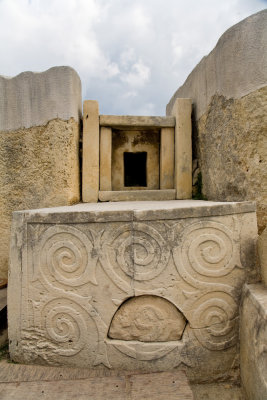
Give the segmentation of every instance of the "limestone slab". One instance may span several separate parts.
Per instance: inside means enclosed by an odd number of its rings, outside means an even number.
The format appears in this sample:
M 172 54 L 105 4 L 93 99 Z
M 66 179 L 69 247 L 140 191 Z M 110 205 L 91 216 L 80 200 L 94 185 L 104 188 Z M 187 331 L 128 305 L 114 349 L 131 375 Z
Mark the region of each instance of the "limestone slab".
M 105 126 L 119 129 L 123 129 L 133 127 L 133 129 L 140 128 L 145 128 L 152 129 L 164 127 L 175 127 L 175 118 L 171 116 L 164 117 L 152 116 L 128 116 L 106 115 L 100 115 L 100 126 Z
M 111 128 L 102 127 L 100 131 L 100 191 L 108 191 L 112 190 L 112 132 Z
M 98 202 L 99 180 L 99 106 L 97 101 L 91 100 L 84 101 L 83 114 L 83 150 L 82 173 L 82 198 L 84 202 Z
M 195 106 L 196 117 L 198 120 L 205 111 L 215 93 L 223 96 L 227 98 L 240 98 L 262 87 L 266 86 L 267 77 L 266 60 L 267 44 L 266 40 L 267 32 L 267 10 L 265 9 L 243 20 L 237 24 L 229 28 L 220 38 L 215 48 L 206 56 L 199 63 L 193 70 L 188 77 L 185 82 L 175 93 L 167 106 L 167 115 L 171 115 L 171 110 L 177 97 L 178 98 L 191 97 Z
M 267 143 L 266 139 L 267 133 L 267 57 L 267 10 L 265 9 L 247 18 L 233 26 L 224 33 L 211 53 L 203 58 L 190 74 L 184 83 L 175 93 L 167 106 L 167 114 L 172 116 L 172 109 L 177 98 L 191 98 L 193 105 L 193 120 L 195 128 L 193 132 L 193 157 L 200 167 L 199 184 L 203 196 L 210 200 L 219 201 L 234 201 L 257 200 L 257 213 L 259 233 L 263 231 L 267 224 Z
M 12 359 L 19 362 L 80 367 L 96 367 L 100 365 L 113 369 L 160 371 L 176 368 L 186 369 L 189 378 L 195 381 L 203 379 L 210 380 L 225 376 L 237 365 L 236 356 L 238 340 L 240 293 L 244 280 L 254 280 L 258 269 L 255 264 L 256 226 L 255 206 L 251 204 L 221 204 L 193 201 L 159 202 L 82 204 L 77 206 L 19 212 L 13 214 L 10 273 L 8 291 L 9 328 L 10 350 Z M 129 308 L 122 319 L 125 333 L 134 324 L 142 333 L 126 340 L 110 337 L 109 332 L 114 316 L 131 301 L 139 303 L 140 317 L 132 318 Z M 160 341 L 161 335 L 156 335 L 155 327 L 166 334 L 162 320 L 169 321 L 170 328 L 177 320 L 170 312 L 158 305 L 166 301 L 186 323 L 179 339 L 170 333 L 168 340 Z
M 263 282 L 267 288 L 267 226 L 265 229 L 259 237 L 258 244 L 258 252 L 260 261 L 261 269 L 261 273 Z
M 170 189 L 174 188 L 174 141 L 174 128 L 161 128 L 160 137 L 161 138 L 160 145 L 160 189 Z
M 0 93 L 2 94 L 0 100 L 0 131 L 12 131 L 24 128 L 26 129 L 35 126 L 42 126 L 54 119 L 59 119 L 67 121 L 72 117 L 76 122 L 80 121 L 82 112 L 81 95 L 81 82 L 77 73 L 74 69 L 66 66 L 54 67 L 40 73 L 27 71 L 13 77 L 0 76 Z
M 1 400 L 16 400 L 25 398 L 32 400 L 43 397 L 52 400 L 89 400 L 87 399 L 102 400 L 106 399 L 113 400 L 142 400 L 146 399 L 165 400 L 167 395 L 169 400 L 193 400 L 193 395 L 183 371 L 169 373 L 167 372 L 152 374 L 146 374 L 130 373 L 126 374 L 122 371 L 113 375 L 109 375 L 100 371 L 97 375 L 89 371 L 66 368 L 55 368 L 41 367 L 4 365 L 4 379 L 0 382 Z M 17 378 L 19 374 L 23 375 L 22 379 Z
M 9 78 L 0 76 L 0 214 L 1 221 L 0 228 L 0 277 L 7 277 L 11 218 L 12 212 L 17 210 L 41 207 L 57 206 L 74 204 L 80 200 L 79 165 L 79 144 L 81 109 L 81 83 L 78 75 L 71 67 L 55 67 L 40 73 L 24 72 L 13 78 Z
M 176 117 L 175 134 L 175 146 L 174 179 L 174 186 L 176 190 L 176 199 L 190 199 L 192 196 L 192 131 L 191 116 L 192 108 L 191 99 L 187 99 L 177 98 L 172 109 L 171 114 Z
M 247 395 L 248 400 L 265 400 L 267 397 L 267 289 L 261 284 L 257 284 L 253 285 L 246 285 L 244 289 L 243 300 L 241 312 L 240 348 L 241 374 L 242 383 Z
M 175 189 L 167 189 L 163 190 L 129 190 L 99 191 L 99 200 L 102 201 L 144 201 L 155 200 L 159 201 L 166 200 L 171 200 L 175 199 Z

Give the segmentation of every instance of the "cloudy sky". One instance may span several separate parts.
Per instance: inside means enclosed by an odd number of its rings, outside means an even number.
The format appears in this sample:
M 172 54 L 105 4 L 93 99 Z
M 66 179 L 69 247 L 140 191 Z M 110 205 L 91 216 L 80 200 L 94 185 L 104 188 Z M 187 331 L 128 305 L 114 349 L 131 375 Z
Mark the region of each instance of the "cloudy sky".
M 0 75 L 14 76 L 23 71 L 43 71 L 53 66 L 64 65 L 72 66 L 80 75 L 83 89 L 83 99 L 95 99 L 99 101 L 101 114 L 165 115 L 165 107 L 173 93 L 183 82 L 202 57 L 210 52 L 224 31 L 246 17 L 267 7 L 267 0 L 0 0 Z

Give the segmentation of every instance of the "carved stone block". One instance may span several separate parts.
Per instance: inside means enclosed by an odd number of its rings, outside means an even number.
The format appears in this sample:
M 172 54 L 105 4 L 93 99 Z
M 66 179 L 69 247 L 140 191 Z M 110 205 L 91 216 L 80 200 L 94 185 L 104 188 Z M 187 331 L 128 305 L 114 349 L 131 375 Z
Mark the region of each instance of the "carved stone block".
M 190 201 L 137 202 L 84 204 L 67 207 L 17 212 L 13 214 L 10 273 L 8 293 L 10 350 L 12 359 L 19 362 L 88 367 L 103 365 L 110 368 L 151 371 L 186 368 L 190 379 L 211 379 L 224 374 L 235 366 L 238 336 L 240 292 L 244 281 L 256 279 L 258 271 L 253 263 L 255 259 L 255 245 L 257 234 L 255 208 L 253 203 L 219 203 Z

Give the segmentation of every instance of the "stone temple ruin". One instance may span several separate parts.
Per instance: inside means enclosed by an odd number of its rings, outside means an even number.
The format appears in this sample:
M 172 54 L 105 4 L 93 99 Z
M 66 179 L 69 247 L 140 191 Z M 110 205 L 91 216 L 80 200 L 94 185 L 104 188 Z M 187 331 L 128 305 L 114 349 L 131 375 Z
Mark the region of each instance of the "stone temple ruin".
M 6 278 L 9 258 L 8 299 L 9 347 L 12 360 L 21 363 L 89 368 L 106 368 L 148 372 L 184 370 L 190 382 L 194 383 L 241 378 L 241 383 L 249 400 L 267 399 L 267 233 L 266 190 L 267 186 L 266 75 L 266 45 L 267 11 L 262 11 L 233 26 L 222 36 L 214 50 L 198 64 L 167 105 L 167 117 L 147 117 L 99 115 L 98 101 L 86 100 L 81 107 L 81 86 L 79 76 L 70 67 L 54 67 L 43 73 L 25 72 L 13 78 L 0 77 L 0 149 L 1 275 Z

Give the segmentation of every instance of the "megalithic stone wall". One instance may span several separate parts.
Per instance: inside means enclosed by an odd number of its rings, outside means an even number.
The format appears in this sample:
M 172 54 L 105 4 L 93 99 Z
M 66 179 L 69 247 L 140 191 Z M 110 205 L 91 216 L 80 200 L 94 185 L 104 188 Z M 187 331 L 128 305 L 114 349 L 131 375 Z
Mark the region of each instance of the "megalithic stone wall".
M 24 72 L 15 77 L 11 78 L 0 76 L 0 238 L 0 277 L 7 277 L 9 246 L 9 236 L 12 211 L 34 208 L 67 205 L 78 202 L 80 197 L 79 182 L 79 145 L 81 110 L 81 83 L 78 75 L 71 67 L 55 67 L 41 73 Z
M 191 73 L 183 85 L 175 93 L 167 106 L 167 115 L 171 115 L 176 98 L 192 98 L 193 106 L 193 157 L 197 159 L 202 173 L 203 195 L 210 200 L 225 201 L 257 200 L 257 207 L 258 225 L 261 233 L 267 223 L 267 73 L 267 9 L 245 19 L 225 32 L 219 40 L 216 46 L 208 56 L 204 57 Z

